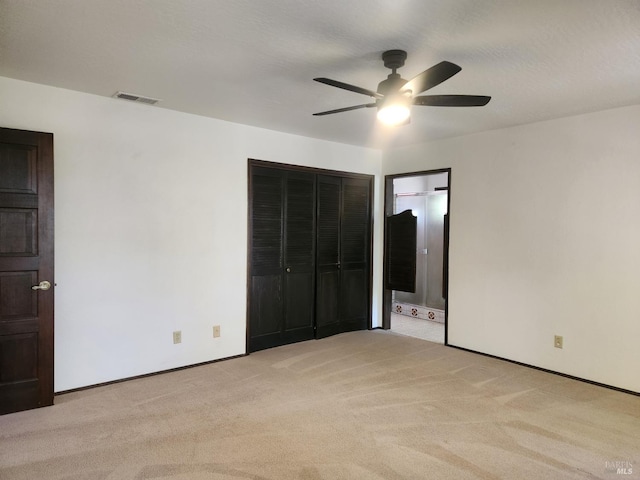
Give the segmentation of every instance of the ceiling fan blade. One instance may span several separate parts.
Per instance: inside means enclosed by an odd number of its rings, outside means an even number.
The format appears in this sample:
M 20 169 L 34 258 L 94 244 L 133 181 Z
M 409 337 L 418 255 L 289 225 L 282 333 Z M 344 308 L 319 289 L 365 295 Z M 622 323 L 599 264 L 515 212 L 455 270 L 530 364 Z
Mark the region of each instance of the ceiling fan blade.
M 375 107 L 377 103 L 370 103 L 368 104 L 364 104 L 348 107 L 333 110 L 316 113 L 312 114 L 315 116 L 321 116 L 325 115 L 339 113 L 354 110 L 364 108 L 368 108 Z
M 412 95 L 416 95 L 436 86 L 441 83 L 450 78 L 461 71 L 461 67 L 448 61 L 443 61 L 439 63 L 419 74 L 405 84 L 400 90 L 411 90 Z
M 465 95 L 433 95 L 429 96 L 422 96 L 414 97 L 413 101 L 413 105 L 452 107 L 461 107 L 484 106 L 490 101 L 491 97 L 489 96 Z
M 379 99 L 383 98 L 383 95 L 371 90 L 341 82 L 326 78 L 314 78 L 314 82 L 315 81 L 332 86 L 339 88 L 373 97 L 374 98 Z

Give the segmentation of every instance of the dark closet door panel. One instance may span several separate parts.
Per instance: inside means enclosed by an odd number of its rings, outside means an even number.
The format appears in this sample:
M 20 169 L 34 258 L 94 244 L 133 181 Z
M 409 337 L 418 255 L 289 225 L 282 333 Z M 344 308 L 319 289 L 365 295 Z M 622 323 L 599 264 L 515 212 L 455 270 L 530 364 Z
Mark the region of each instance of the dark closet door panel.
M 341 270 L 339 307 L 340 311 L 340 331 L 358 330 L 367 328 L 369 323 L 370 257 L 371 240 L 370 227 L 371 218 L 370 211 L 370 184 L 369 180 L 345 178 L 343 182 L 341 232 Z
M 337 177 L 318 175 L 318 203 L 317 210 L 318 214 L 317 223 L 317 246 L 318 250 L 317 259 L 318 266 L 337 266 L 340 260 L 340 235 L 341 179 Z
M 307 172 L 286 171 L 285 180 L 284 244 L 285 282 L 283 344 L 314 338 L 315 246 L 315 229 L 316 207 L 315 175 Z
M 298 341 L 314 338 L 315 248 L 315 226 L 316 204 L 315 174 L 279 168 L 262 167 L 253 165 L 250 169 L 251 187 L 251 261 L 250 267 L 252 286 L 250 294 L 249 321 L 249 350 L 253 351 Z
M 369 309 L 368 305 L 369 279 L 368 269 L 364 268 L 360 269 L 342 269 L 340 302 L 341 320 L 341 330 L 345 331 L 365 329 L 368 325 L 368 315 Z
M 317 278 L 317 298 L 319 299 L 316 310 L 316 322 L 317 327 L 316 334 L 317 338 L 321 338 L 335 334 L 339 332 L 339 296 L 340 274 L 338 270 L 331 270 L 323 272 L 319 272 Z
M 342 182 L 340 177 L 318 175 L 317 236 L 317 281 L 316 306 L 316 338 L 323 338 L 340 332 L 340 313 L 339 306 L 340 284 L 340 227 Z
M 249 318 L 249 350 L 254 351 L 279 344 L 283 323 L 283 284 L 282 280 L 283 258 L 283 245 L 282 222 L 284 212 L 283 179 L 281 173 L 265 168 L 253 167 L 251 174 L 251 213 L 250 217 L 251 227 L 251 259 L 250 272 L 251 276 Z
M 366 180 L 354 179 L 343 179 L 343 196 L 341 234 L 342 264 L 355 263 L 365 264 L 369 262 L 369 256 L 370 238 L 369 234 L 370 212 L 369 200 L 370 196 L 369 191 L 369 182 Z
M 312 271 L 303 273 L 288 273 L 285 277 L 286 288 L 287 294 L 285 300 L 285 308 L 286 330 L 308 329 L 309 338 L 313 338 L 314 334 L 313 329 L 313 323 L 314 317 L 313 313 L 314 297 L 314 280 Z
M 299 265 L 311 268 L 315 265 L 315 179 L 313 174 L 288 172 L 286 183 L 285 239 L 285 262 L 287 266 Z
M 282 330 L 283 322 L 282 299 L 282 279 L 281 275 L 272 275 L 270 276 L 256 276 L 252 277 L 251 288 L 251 309 L 250 313 L 251 325 L 251 336 L 256 337 L 278 333 Z
M 282 268 L 283 238 L 282 226 L 283 218 L 283 179 L 278 172 L 274 173 L 271 169 L 254 168 L 252 176 L 252 201 L 251 205 L 252 249 L 252 275 L 260 275 L 264 269 L 267 272 Z

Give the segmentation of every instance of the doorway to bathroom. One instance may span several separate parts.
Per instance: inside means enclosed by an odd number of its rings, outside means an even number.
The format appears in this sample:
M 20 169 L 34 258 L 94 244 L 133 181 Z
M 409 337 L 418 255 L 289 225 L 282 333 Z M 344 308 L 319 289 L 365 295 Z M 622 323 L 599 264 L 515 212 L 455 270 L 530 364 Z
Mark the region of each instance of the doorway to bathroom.
M 408 335 L 447 345 L 447 306 L 450 180 L 451 169 L 437 170 L 385 176 L 385 259 L 384 266 L 383 327 L 400 334 Z

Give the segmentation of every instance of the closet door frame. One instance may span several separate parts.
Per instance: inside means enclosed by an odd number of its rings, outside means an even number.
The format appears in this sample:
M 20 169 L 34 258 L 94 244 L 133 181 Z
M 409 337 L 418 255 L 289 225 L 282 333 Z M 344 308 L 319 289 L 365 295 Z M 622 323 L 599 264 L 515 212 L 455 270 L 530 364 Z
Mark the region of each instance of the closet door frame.
M 252 168 L 257 167 L 312 173 L 318 175 L 327 175 L 368 180 L 369 184 L 369 214 L 370 218 L 369 225 L 369 265 L 368 280 L 369 284 L 367 310 L 367 328 L 372 329 L 372 316 L 371 318 L 373 291 L 373 250 L 374 210 L 373 206 L 374 192 L 374 176 L 372 175 L 302 166 L 261 160 L 249 158 L 247 162 L 248 193 L 247 238 L 247 267 L 246 274 L 247 278 L 246 293 L 247 302 L 246 309 L 246 339 L 245 350 L 246 354 L 250 353 L 249 347 L 251 335 L 250 327 L 251 297 L 251 273 L 253 244 L 252 240 L 253 236 L 252 223 L 253 213 L 252 209 L 253 201 Z

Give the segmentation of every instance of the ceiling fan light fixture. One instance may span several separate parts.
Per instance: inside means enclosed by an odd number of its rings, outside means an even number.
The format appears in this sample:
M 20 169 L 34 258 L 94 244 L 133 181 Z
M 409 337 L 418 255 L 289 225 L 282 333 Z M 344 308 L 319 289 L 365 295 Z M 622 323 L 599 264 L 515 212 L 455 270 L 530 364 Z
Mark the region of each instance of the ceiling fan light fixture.
M 431 67 L 407 81 L 395 71 L 404 65 L 407 54 L 402 50 L 390 50 L 383 53 L 382 57 L 385 66 L 393 71 L 387 78 L 379 83 L 376 91 L 322 77 L 314 78 L 315 81 L 328 85 L 371 97 L 376 100 L 373 102 L 320 112 L 312 114 L 316 116 L 320 116 L 345 112 L 364 108 L 377 107 L 377 116 L 380 121 L 389 126 L 407 125 L 410 121 L 411 109 L 413 105 L 420 106 L 449 107 L 473 107 L 484 106 L 491 100 L 491 96 L 473 95 L 419 95 L 452 77 L 461 71 L 461 67 L 448 61 L 443 61 Z
M 378 110 L 377 117 L 383 124 L 390 126 L 398 126 L 406 123 L 410 116 L 410 97 L 405 95 L 398 95 L 387 99 Z

